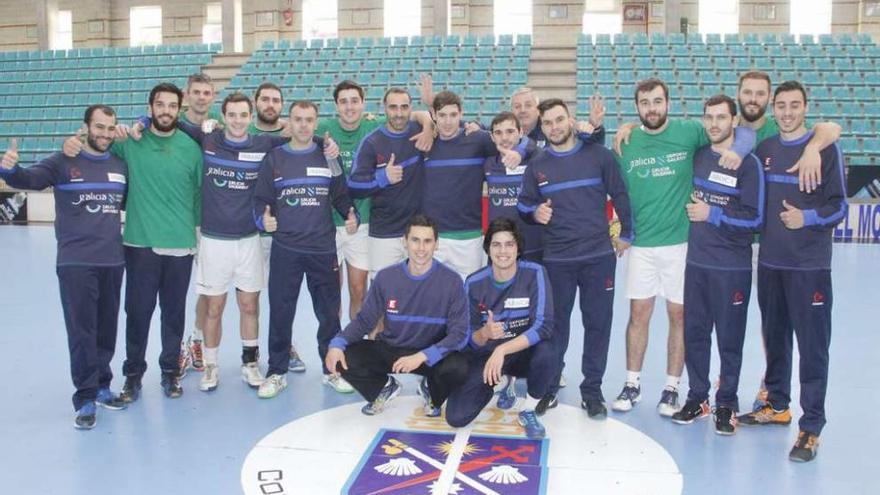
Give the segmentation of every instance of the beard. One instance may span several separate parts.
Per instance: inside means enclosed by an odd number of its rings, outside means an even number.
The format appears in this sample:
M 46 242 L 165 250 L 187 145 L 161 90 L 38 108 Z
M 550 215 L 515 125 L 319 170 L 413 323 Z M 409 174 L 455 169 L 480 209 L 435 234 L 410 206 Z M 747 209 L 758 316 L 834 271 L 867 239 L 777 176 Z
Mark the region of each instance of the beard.
M 259 120 L 263 123 L 269 125 L 275 125 L 278 121 L 280 117 L 280 114 L 276 112 L 273 117 L 268 116 L 265 111 L 258 111 L 257 115 Z
M 546 136 L 548 142 L 553 145 L 559 146 L 564 144 L 570 140 L 572 138 L 573 134 L 572 130 L 570 129 L 560 140 L 556 141 L 552 140 L 550 136 Z
M 740 112 L 743 119 L 748 122 L 754 122 L 758 120 L 764 116 L 766 111 L 766 107 L 759 107 L 756 113 L 750 113 L 747 109 L 747 105 L 740 104 Z
M 87 137 L 87 143 L 92 149 L 103 153 L 109 148 L 113 141 L 111 139 L 104 148 L 99 143 L 98 145 L 97 139 L 92 135 L 90 133 Z
M 640 121 L 644 127 L 650 130 L 656 130 L 661 128 L 665 125 L 667 121 L 668 116 L 667 112 L 661 115 L 655 112 L 651 112 L 643 117 L 640 114 Z M 651 124 L 648 118 L 654 115 L 658 116 L 657 123 L 655 124 Z
M 707 134 L 709 140 L 711 144 L 717 144 L 722 142 L 729 138 L 733 132 L 732 128 L 725 133 L 721 135 L 717 138 L 713 137 L 712 134 L 708 133 Z
M 173 130 L 177 127 L 178 119 L 176 115 L 172 120 L 167 126 L 160 123 L 158 118 L 153 118 L 152 124 L 158 131 L 163 132 L 169 132 Z M 164 117 L 167 115 L 163 115 L 159 117 Z

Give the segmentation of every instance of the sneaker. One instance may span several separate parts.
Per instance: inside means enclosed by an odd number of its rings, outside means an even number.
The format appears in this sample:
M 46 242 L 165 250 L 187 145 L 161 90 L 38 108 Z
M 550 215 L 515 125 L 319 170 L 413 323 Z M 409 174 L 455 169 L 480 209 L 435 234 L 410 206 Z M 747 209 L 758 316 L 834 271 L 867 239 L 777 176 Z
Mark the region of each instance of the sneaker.
M 180 384 L 180 377 L 170 373 L 163 373 L 160 385 L 161 385 L 163 392 L 167 398 L 175 399 L 181 397 L 183 393 L 183 390 Z
M 682 408 L 679 403 L 679 395 L 677 390 L 664 389 L 661 394 L 661 398 L 657 407 L 658 413 L 662 416 L 667 417 L 671 417 Z
M 74 427 L 77 429 L 93 429 L 96 424 L 96 406 L 94 402 L 86 402 L 76 413 Z
M 142 377 L 138 375 L 136 376 L 127 376 L 122 390 L 119 398 L 126 403 L 132 403 L 138 400 L 142 385 Z
M 539 417 L 546 413 L 547 410 L 554 408 L 558 406 L 558 397 L 554 394 L 550 393 L 541 398 L 537 404 L 535 408 L 535 412 Z
M 684 425 L 686 424 L 690 424 L 699 419 L 710 416 L 711 410 L 708 401 L 699 402 L 692 400 L 687 400 L 682 408 L 671 416 L 671 420 L 675 423 Z
M 259 388 L 266 380 L 260 370 L 258 363 L 254 361 L 242 364 L 241 369 L 241 373 L 242 379 L 246 384 L 252 388 Z
M 214 390 L 217 388 L 219 381 L 219 372 L 217 364 L 209 363 L 204 366 L 204 373 L 200 380 L 199 389 L 204 392 L 209 392 Z
M 735 434 L 737 419 L 732 409 L 727 407 L 717 407 L 714 413 L 715 421 L 715 430 L 716 434 L 727 436 Z
M 767 389 L 763 387 L 763 383 L 762 386 L 757 393 L 753 405 L 752 410 L 753 412 L 758 411 L 762 409 L 769 404 L 768 395 L 769 395 Z
M 302 373 L 306 371 L 306 366 L 304 362 L 300 357 L 294 346 L 290 346 L 288 370 L 292 372 Z
M 346 394 L 354 393 L 354 389 L 351 384 L 346 381 L 342 376 L 338 374 L 334 375 L 324 374 L 321 382 L 339 393 Z
M 115 394 L 108 388 L 102 388 L 98 390 L 95 402 L 97 405 L 109 410 L 121 410 L 127 408 L 127 403 L 119 396 Z
M 794 462 L 808 462 L 813 460 L 817 454 L 819 443 L 819 436 L 804 431 L 800 431 L 797 439 L 789 454 L 789 459 Z
M 423 377 L 419 384 L 418 391 L 418 395 L 422 397 L 424 403 L 423 407 L 426 417 L 439 417 L 441 414 L 441 408 L 433 405 L 427 380 L 427 378 Z
M 546 432 L 545 428 L 538 419 L 538 415 L 533 411 L 528 410 L 526 411 L 521 411 L 518 415 L 518 422 L 525 430 L 526 436 L 531 439 L 544 439 Z
M 629 411 L 641 400 L 640 387 L 627 382 L 621 392 L 612 404 L 612 409 L 616 411 L 623 412 Z
M 188 352 L 192 368 L 198 372 L 204 371 L 205 367 L 203 353 L 202 340 L 198 339 L 193 339 L 190 337 L 188 341 Z
M 267 399 L 276 397 L 279 393 L 285 389 L 287 385 L 286 376 L 282 374 L 273 374 L 268 376 L 259 387 L 257 394 L 260 399 Z
M 789 425 L 792 419 L 790 409 L 786 409 L 779 411 L 774 410 L 772 406 L 768 404 L 761 409 L 750 413 L 738 416 L 737 420 L 739 424 L 748 425 Z
M 581 401 L 581 408 L 587 411 L 588 417 L 595 419 L 605 419 L 607 416 L 607 409 L 603 401 L 596 399 L 586 399 Z
M 372 416 L 381 413 L 388 405 L 400 392 L 402 387 L 394 377 L 390 377 L 375 400 L 365 405 L 361 410 L 363 414 Z
M 178 359 L 179 377 L 182 380 L 186 375 L 187 369 L 191 366 L 191 357 L 186 342 L 182 342 L 180 352 Z
M 515 385 L 515 377 L 508 375 L 504 375 L 496 405 L 498 409 L 507 410 L 512 408 L 516 402 Z

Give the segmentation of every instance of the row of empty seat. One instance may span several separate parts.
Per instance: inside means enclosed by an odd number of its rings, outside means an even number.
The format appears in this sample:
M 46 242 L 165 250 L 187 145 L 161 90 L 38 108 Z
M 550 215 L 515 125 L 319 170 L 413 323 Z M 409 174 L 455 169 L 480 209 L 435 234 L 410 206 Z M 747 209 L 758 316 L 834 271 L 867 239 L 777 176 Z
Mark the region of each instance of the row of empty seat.
M 787 33 L 734 33 L 728 34 L 706 33 L 691 33 L 687 34 L 677 33 L 653 33 L 649 35 L 644 33 L 619 33 L 614 35 L 606 34 L 579 34 L 578 39 L 578 45 L 588 44 L 603 45 L 613 44 L 618 45 L 630 44 L 637 45 L 651 44 L 656 45 L 663 44 L 676 45 L 680 44 L 697 45 L 703 44 L 712 45 L 799 45 L 806 46 L 816 44 L 820 44 L 828 46 L 837 45 L 845 46 L 874 44 L 871 35 L 865 33 L 849 34 L 796 35 Z
M 276 49 L 310 49 L 314 50 L 363 47 L 369 48 L 378 47 L 404 47 L 408 46 L 417 47 L 427 47 L 490 46 L 531 45 L 531 35 L 520 34 L 516 36 L 507 34 L 498 36 L 490 35 L 479 36 L 473 35 L 467 35 L 463 36 L 455 35 L 444 36 L 440 35 L 427 36 L 397 37 L 380 37 L 342 38 L 303 40 L 292 40 L 284 39 L 277 42 L 271 40 L 263 42 L 260 50 L 271 51 Z

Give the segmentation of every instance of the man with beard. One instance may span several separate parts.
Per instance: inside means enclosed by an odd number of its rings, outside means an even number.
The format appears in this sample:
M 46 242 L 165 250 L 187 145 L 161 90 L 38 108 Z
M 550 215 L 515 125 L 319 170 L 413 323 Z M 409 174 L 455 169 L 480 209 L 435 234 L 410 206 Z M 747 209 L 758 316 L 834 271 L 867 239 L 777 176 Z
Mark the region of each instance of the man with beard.
M 684 365 L 683 308 L 684 275 L 689 223 L 685 208 L 689 200 L 693 181 L 693 153 L 708 142 L 701 123 L 693 120 L 667 119 L 669 104 L 667 86 L 661 80 L 652 78 L 638 83 L 634 96 L 642 127 L 633 131 L 622 151 L 617 147 L 619 165 L 632 201 L 636 237 L 629 253 L 626 290 L 630 303 L 630 316 L 627 328 L 627 377 L 623 389 L 611 407 L 618 411 L 629 411 L 641 399 L 640 376 L 648 338 L 648 326 L 657 295 L 666 298 L 669 324 L 667 367 L 667 380 L 657 409 L 661 415 L 669 417 L 679 409 L 678 386 Z M 719 162 L 722 166 L 735 168 L 754 146 L 754 132 L 748 129 L 737 129 L 732 150 L 722 150 Z M 623 139 L 618 135 L 614 141 L 618 143 Z
M 14 188 L 39 190 L 52 186 L 56 206 L 57 270 L 59 289 L 67 333 L 72 379 L 76 390 L 72 398 L 75 414 L 74 426 L 79 429 L 92 429 L 96 423 L 96 405 L 113 410 L 123 409 L 127 405 L 109 389 L 113 374 L 109 365 L 115 350 L 120 292 L 125 262 L 122 243 L 120 217 L 124 208 L 128 174 L 126 162 L 108 152 L 116 129 L 116 116 L 112 108 L 102 105 L 92 105 L 85 112 L 84 121 L 87 126 L 87 138 L 80 153 L 73 158 L 56 153 L 28 168 L 18 168 L 17 142 L 13 137 L 0 165 L 0 177 Z
M 808 109 L 806 90 L 797 81 L 788 81 L 779 85 L 774 92 L 773 111 L 780 133 L 760 144 L 756 153 L 764 168 L 767 185 L 767 218 L 761 233 L 762 243 L 759 255 L 758 280 L 758 299 L 762 316 L 762 330 L 766 353 L 765 381 L 768 391 L 768 404 L 759 410 L 739 417 L 739 423 L 746 425 L 788 425 L 791 421 L 790 403 L 793 335 L 797 338 L 799 354 L 800 403 L 804 412 L 799 422 L 800 432 L 788 458 L 796 462 L 806 462 L 815 459 L 821 432 L 825 424 L 825 398 L 827 387 L 831 330 L 832 291 L 831 270 L 832 246 L 831 231 L 846 214 L 846 198 L 843 155 L 837 145 L 826 148 L 821 154 L 823 181 L 813 193 L 800 192 L 797 178 L 787 166 L 803 154 L 811 135 L 804 123 Z
M 401 261 L 406 257 L 405 247 L 401 240 L 405 228 L 410 218 L 421 211 L 425 184 L 422 154 L 414 142 L 423 131 L 422 125 L 411 121 L 411 97 L 405 89 L 393 87 L 386 91 L 383 100 L 386 118 L 386 123 L 369 134 L 360 143 L 352 159 L 352 171 L 348 178 L 348 187 L 353 198 L 371 198 L 368 245 L 370 270 L 372 276 L 383 268 Z
M 280 118 L 283 106 L 283 95 L 281 89 L 275 84 L 268 82 L 264 82 L 257 89 L 254 95 L 254 102 L 256 109 L 256 119 L 254 119 L 248 128 L 248 133 L 253 134 L 267 134 L 280 135 L 283 131 L 285 127 L 285 121 Z
M 566 105 L 559 99 L 547 99 L 539 105 L 541 126 L 550 146 L 531 160 L 524 174 L 517 209 L 525 220 L 543 225 L 544 252 L 543 256 L 554 298 L 553 342 L 559 359 L 559 366 L 550 394 L 556 393 L 564 364 L 563 360 L 568 346 L 571 314 L 576 291 L 580 289 L 580 305 L 584 335 L 581 369 L 584 379 L 580 386 L 583 407 L 591 418 L 601 419 L 607 415 L 601 385 L 606 366 L 612 319 L 616 260 L 630 245 L 633 238 L 632 217 L 627 189 L 611 152 L 599 144 L 582 142 L 576 138 L 573 130 L 575 122 Z M 621 222 L 621 232 L 618 239 L 610 239 L 605 199 L 612 198 Z M 554 396 L 549 407 L 557 403 Z
M 357 229 L 357 219 L 354 204 L 349 197 L 341 169 L 335 159 L 331 161 L 326 158 L 322 149 L 313 140 L 317 124 L 318 108 L 311 101 L 298 101 L 291 104 L 289 125 L 292 133 L 291 141 L 283 146 L 270 150 L 262 161 L 254 193 L 252 218 L 256 220 L 259 229 L 274 233 L 271 251 L 269 282 L 270 321 L 269 338 L 269 368 L 266 380 L 258 387 L 259 398 L 273 398 L 286 387 L 292 329 L 300 286 L 305 275 L 318 324 L 318 352 L 323 361 L 330 339 L 339 331 L 340 287 L 334 238 L 335 230 L 331 215 L 331 207 L 347 218 L 346 226 L 350 234 Z
M 763 222 L 765 192 L 762 165 L 753 154 L 748 155 L 736 171 L 728 170 L 718 165 L 721 150 L 730 148 L 733 142 L 733 124 L 737 108 L 732 98 L 719 94 L 707 100 L 704 106 L 703 123 L 711 144 L 700 148 L 694 155 L 694 190 L 691 202 L 686 208 L 690 224 L 684 294 L 684 327 L 685 359 L 689 381 L 689 391 L 683 408 L 672 416 L 672 422 L 688 424 L 708 415 L 711 410 L 708 400 L 710 387 L 709 374 L 713 326 L 716 332 L 721 374 L 719 387 L 715 397 L 715 432 L 721 435 L 735 434 L 735 412 L 739 410 L 737 395 L 751 286 L 751 239 Z
M 765 112 L 770 101 L 771 79 L 767 73 L 759 71 L 751 71 L 742 74 L 739 78 L 737 98 L 740 114 L 738 125 L 754 129 L 757 134 L 756 146 L 766 139 L 778 134 L 779 128 L 774 118 Z M 842 127 L 832 122 L 817 123 L 813 129 L 814 133 L 798 162 L 807 173 L 799 173 L 799 187 L 807 193 L 817 188 L 817 181 L 821 181 L 820 151 L 839 139 Z M 753 410 L 757 410 L 766 405 L 767 392 L 762 382 L 753 405 Z M 753 249 L 753 282 L 757 281 L 758 236 L 756 234 Z

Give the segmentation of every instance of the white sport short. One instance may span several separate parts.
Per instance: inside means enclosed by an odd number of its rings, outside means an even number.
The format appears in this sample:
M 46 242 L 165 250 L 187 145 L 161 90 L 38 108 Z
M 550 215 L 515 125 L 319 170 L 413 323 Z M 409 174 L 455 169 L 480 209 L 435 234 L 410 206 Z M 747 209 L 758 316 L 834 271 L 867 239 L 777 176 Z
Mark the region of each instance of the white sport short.
M 407 258 L 407 254 L 402 237 L 390 238 L 379 238 L 368 236 L 368 251 L 370 275 L 371 280 L 379 270 L 400 262 Z
M 264 270 L 260 239 L 257 234 L 246 238 L 230 240 L 210 238 L 202 235 L 198 253 L 198 262 L 196 270 L 196 293 L 203 295 L 213 296 L 226 294 L 231 286 L 245 292 L 259 292 L 264 286 Z
M 343 260 L 351 266 L 364 271 L 368 271 L 370 267 L 368 236 L 369 224 L 360 224 L 355 234 L 348 234 L 343 226 L 337 227 L 335 240 L 336 244 L 338 264 L 342 265 Z
M 657 247 L 631 247 L 628 251 L 628 260 L 626 282 L 626 297 L 630 299 L 646 299 L 657 296 L 663 297 L 669 302 L 683 305 L 684 279 L 687 251 L 687 243 Z
M 264 281 L 265 283 L 264 288 L 268 288 L 271 250 L 273 238 L 271 235 L 259 235 L 260 241 L 263 264 Z
M 437 260 L 447 265 L 461 275 L 463 279 L 486 265 L 486 256 L 483 250 L 483 236 L 472 239 L 460 240 L 455 239 L 441 238 L 438 243 L 434 256 Z

